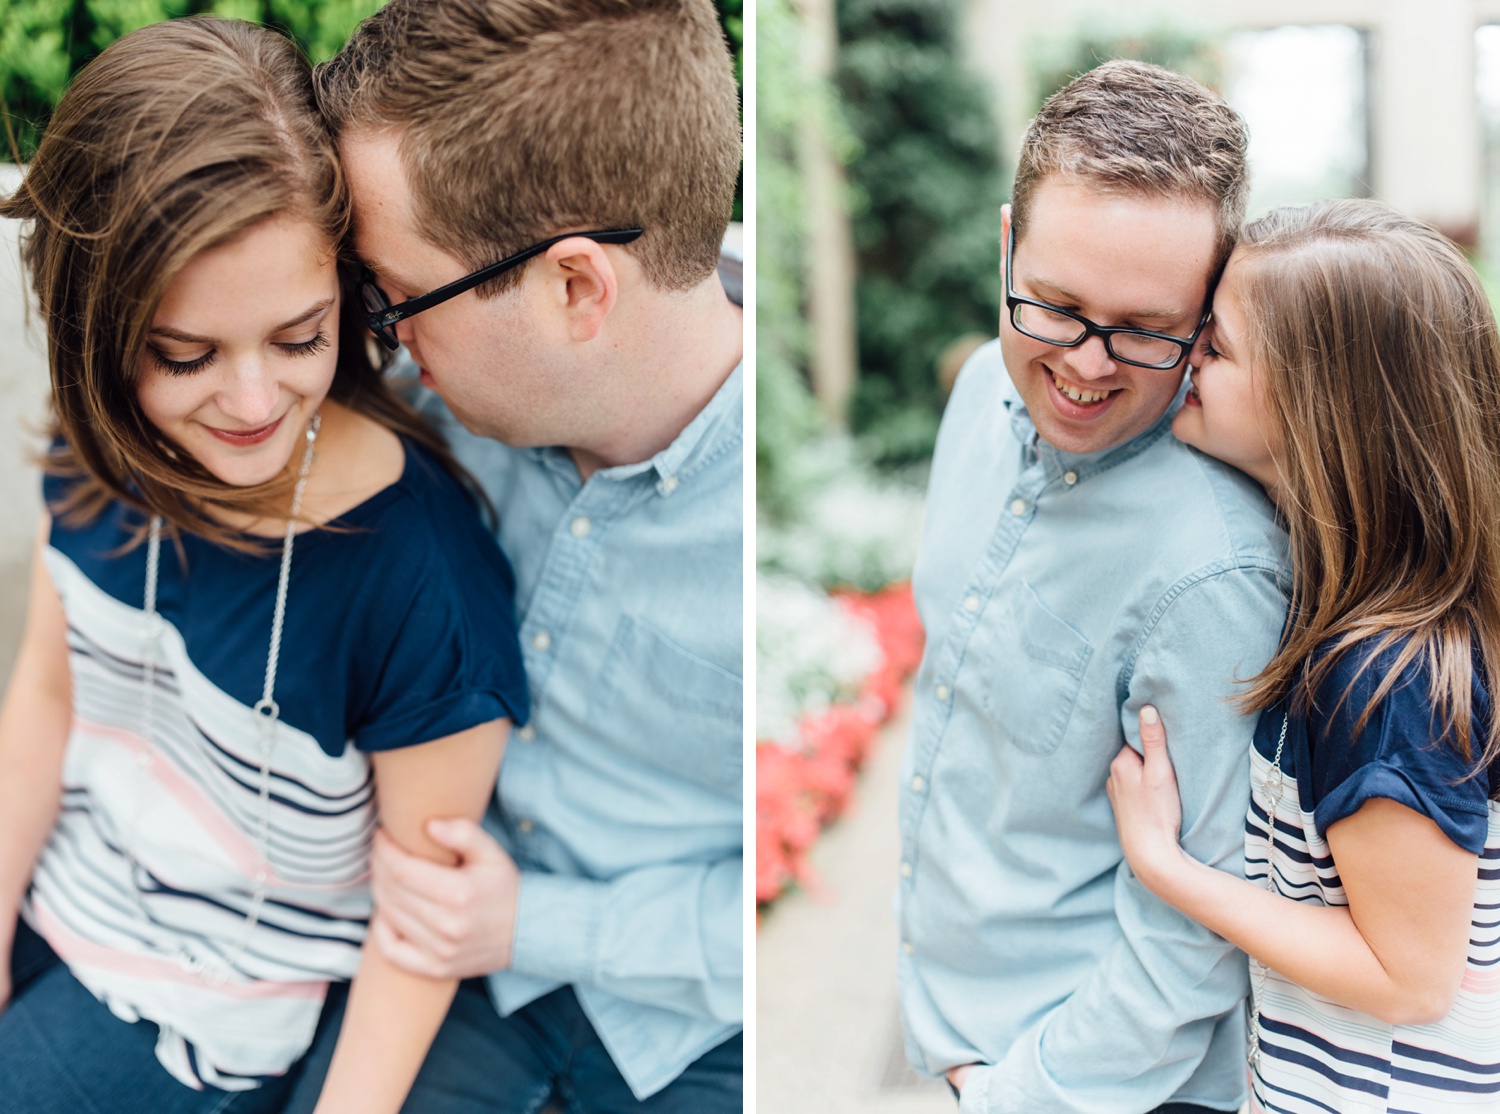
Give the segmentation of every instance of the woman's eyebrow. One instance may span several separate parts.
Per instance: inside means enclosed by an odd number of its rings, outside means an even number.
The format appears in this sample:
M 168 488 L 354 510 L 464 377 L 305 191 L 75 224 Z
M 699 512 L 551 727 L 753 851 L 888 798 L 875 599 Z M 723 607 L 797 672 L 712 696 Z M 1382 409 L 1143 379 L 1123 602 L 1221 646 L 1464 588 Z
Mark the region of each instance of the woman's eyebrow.
M 334 304 L 335 299 L 330 297 L 315 304 L 301 314 L 277 327 L 274 332 L 278 333 L 294 327 L 307 321 L 321 314 Z
M 185 343 L 213 344 L 218 342 L 214 338 L 191 334 L 166 325 L 160 326 L 153 325 L 150 330 L 150 335 L 163 337 Z M 276 327 L 272 332 L 279 333 L 304 323 L 327 310 L 334 302 L 334 298 L 327 298 L 315 304 L 292 319 Z

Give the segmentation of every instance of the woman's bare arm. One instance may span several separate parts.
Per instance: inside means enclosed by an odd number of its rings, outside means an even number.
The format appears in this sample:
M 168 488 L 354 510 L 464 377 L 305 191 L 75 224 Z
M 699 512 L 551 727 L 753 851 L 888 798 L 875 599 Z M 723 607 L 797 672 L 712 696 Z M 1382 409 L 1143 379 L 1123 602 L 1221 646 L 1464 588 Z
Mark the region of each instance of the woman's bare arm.
M 1332 1000 L 1394 1024 L 1426 1024 L 1441 1019 L 1450 1010 L 1465 969 L 1478 867 L 1478 856 L 1454 844 L 1431 819 L 1397 802 L 1377 797 L 1327 829 L 1327 839 L 1349 902 L 1347 908 L 1299 902 L 1188 858 L 1177 844 L 1180 809 L 1163 726 L 1142 716 L 1143 759 L 1127 746 L 1113 764 L 1109 787 L 1125 855 L 1140 881 L 1159 897 L 1299 985 Z
M 340 1036 L 315 1114 L 398 1112 L 452 1000 L 457 984 L 453 979 L 434 980 L 404 972 L 385 959 L 379 949 L 367 942 L 351 992 Z M 431 840 L 424 829 L 428 819 L 458 817 L 480 820 L 492 794 L 510 721 L 499 720 L 432 742 L 373 755 L 382 830 L 406 850 L 451 866 L 455 855 Z
M 61 797 L 62 768 L 71 721 L 71 684 L 63 607 L 42 559 L 50 522 L 44 515 L 32 568 L 27 617 L 19 652 L 0 711 L 0 1010 L 10 998 L 9 958 L 17 916 L 37 858 L 55 823 Z

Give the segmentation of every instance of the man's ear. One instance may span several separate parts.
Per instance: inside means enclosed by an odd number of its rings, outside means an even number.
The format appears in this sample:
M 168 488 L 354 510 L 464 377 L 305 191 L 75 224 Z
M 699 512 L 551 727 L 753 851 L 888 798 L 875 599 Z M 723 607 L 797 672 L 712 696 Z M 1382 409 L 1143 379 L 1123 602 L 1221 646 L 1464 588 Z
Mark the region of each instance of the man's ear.
M 597 336 L 618 298 L 619 276 L 608 253 L 602 245 L 584 237 L 571 237 L 552 246 L 543 257 L 557 283 L 558 303 L 566 314 L 570 333 L 575 341 L 588 341 Z

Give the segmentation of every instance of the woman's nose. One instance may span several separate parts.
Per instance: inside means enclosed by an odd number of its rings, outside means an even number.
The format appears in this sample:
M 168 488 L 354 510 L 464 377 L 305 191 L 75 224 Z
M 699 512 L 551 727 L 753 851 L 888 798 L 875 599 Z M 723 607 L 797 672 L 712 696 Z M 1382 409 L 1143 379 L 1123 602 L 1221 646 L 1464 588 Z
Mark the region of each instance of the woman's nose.
M 222 413 L 246 430 L 258 429 L 275 419 L 281 393 L 274 376 L 257 360 L 237 365 L 232 371 L 230 379 L 219 392 L 218 405 Z

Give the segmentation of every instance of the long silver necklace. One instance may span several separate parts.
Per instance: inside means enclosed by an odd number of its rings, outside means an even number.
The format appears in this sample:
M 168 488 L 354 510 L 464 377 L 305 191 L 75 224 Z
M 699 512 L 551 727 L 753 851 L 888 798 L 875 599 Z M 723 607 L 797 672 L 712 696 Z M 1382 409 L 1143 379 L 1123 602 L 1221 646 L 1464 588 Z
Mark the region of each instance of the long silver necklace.
M 258 797 L 257 865 L 249 907 L 238 940 L 228 955 L 205 960 L 178 943 L 176 961 L 186 973 L 218 985 L 226 982 L 245 951 L 261 916 L 270 877 L 270 771 L 280 713 L 273 696 L 278 664 L 297 520 L 314 457 L 314 448 L 321 424 L 319 413 L 314 413 L 305 434 L 306 445 L 297 477 L 284 537 L 262 695 L 252 710 L 259 736 L 260 754 Z M 149 524 L 144 600 L 142 721 L 144 738 L 149 747 L 154 741 L 157 658 L 166 624 L 156 608 L 162 518 L 156 515 Z M 155 927 L 135 879 L 144 872 L 129 845 L 124 850 L 132 868 L 131 894 L 141 917 L 149 927 Z M 135 833 L 139 833 L 142 794 L 137 794 Z M 138 757 L 143 768 L 151 764 L 149 748 Z
M 1273 761 L 1260 787 L 1265 800 L 1268 814 L 1267 828 L 1268 832 L 1266 878 L 1266 889 L 1273 894 L 1279 893 L 1275 880 L 1274 865 L 1272 859 L 1275 843 L 1275 830 L 1277 811 L 1283 796 L 1285 785 L 1281 761 L 1289 723 L 1289 710 L 1284 716 Z M 1257 976 L 1252 995 L 1248 1041 L 1248 1063 L 1258 1072 L 1261 1066 L 1261 1013 L 1268 966 L 1252 956 L 1251 962 Z

